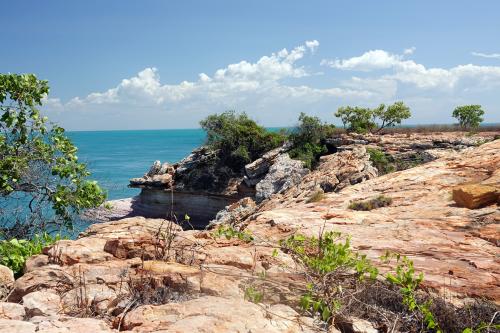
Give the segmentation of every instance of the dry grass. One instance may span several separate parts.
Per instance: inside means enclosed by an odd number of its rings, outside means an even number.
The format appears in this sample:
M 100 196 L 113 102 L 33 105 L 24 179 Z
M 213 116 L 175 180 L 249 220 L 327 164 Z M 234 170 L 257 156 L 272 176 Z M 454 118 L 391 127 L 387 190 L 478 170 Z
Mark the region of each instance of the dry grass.
M 351 203 L 348 207 L 350 209 L 360 211 L 368 211 L 379 208 L 389 206 L 392 202 L 392 198 L 381 195 L 375 198 L 363 201 L 355 201 Z

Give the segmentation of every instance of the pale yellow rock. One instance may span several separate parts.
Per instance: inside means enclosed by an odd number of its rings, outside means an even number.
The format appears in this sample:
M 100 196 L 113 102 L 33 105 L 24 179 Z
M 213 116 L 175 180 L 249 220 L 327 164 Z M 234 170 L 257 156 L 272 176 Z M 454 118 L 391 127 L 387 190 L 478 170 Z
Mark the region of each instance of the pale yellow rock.
M 497 202 L 500 192 L 496 187 L 486 185 L 478 184 L 467 184 L 469 185 L 464 185 L 454 188 L 452 193 L 454 202 L 455 201 L 458 206 L 473 209 L 484 207 Z

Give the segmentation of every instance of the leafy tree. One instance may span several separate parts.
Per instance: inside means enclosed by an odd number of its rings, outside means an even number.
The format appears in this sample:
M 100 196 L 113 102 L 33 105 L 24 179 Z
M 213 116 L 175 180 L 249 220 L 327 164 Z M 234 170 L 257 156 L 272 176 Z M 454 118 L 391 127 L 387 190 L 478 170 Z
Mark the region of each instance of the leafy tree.
M 328 150 L 325 144 L 325 139 L 333 134 L 334 126 L 332 125 L 323 123 L 318 117 L 309 116 L 302 112 L 299 117 L 299 125 L 294 129 L 290 135 L 290 139 L 293 148 L 288 152 L 291 158 L 302 160 L 308 168 L 312 168 L 320 156 L 328 152 Z
M 218 154 L 223 163 L 231 168 L 234 172 L 240 172 L 245 165 L 260 157 L 266 152 L 283 144 L 286 138 L 284 134 L 272 132 L 259 125 L 244 113 L 237 114 L 233 111 L 227 111 L 223 113 L 211 115 L 200 122 L 201 127 L 207 132 L 207 145 L 213 149 L 218 151 Z
M 461 106 L 457 106 L 453 112 L 452 116 L 458 120 L 461 127 L 468 130 L 473 129 L 477 129 L 483 120 L 484 111 L 480 105 L 465 105 Z
M 372 110 L 373 116 L 375 118 L 379 118 L 381 122 L 377 131 L 378 132 L 384 128 L 393 126 L 401 124 L 402 120 L 407 119 L 411 116 L 410 108 L 404 104 L 401 100 L 393 104 L 386 107 L 383 103 L 379 107 Z
M 49 93 L 49 87 L 47 81 L 38 80 L 34 74 L 0 74 L 0 230 L 4 238 L 16 237 L 21 238 L 32 236 L 39 231 L 59 230 L 64 227 L 72 228 L 74 217 L 84 209 L 100 205 L 105 199 L 105 194 L 95 181 L 88 180 L 89 173 L 85 164 L 80 163 L 76 154 L 77 149 L 65 135 L 63 128 L 49 123 L 47 118 L 41 116 L 37 107 L 41 106 L 43 97 Z
M 341 119 L 344 128 L 345 128 L 349 131 L 360 133 L 365 133 L 373 129 L 376 125 L 372 119 L 373 113 L 371 109 L 367 108 L 346 106 L 347 107 L 340 107 L 334 115 Z

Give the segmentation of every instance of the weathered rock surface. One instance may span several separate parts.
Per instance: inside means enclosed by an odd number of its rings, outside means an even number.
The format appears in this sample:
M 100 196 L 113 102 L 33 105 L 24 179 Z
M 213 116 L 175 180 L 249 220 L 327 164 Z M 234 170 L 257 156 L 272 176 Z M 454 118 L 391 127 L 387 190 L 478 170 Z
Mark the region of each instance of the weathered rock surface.
M 24 307 L 21 305 L 16 303 L 4 302 L 0 302 L 0 319 L 22 320 L 23 320 L 26 314 Z
M 125 316 L 122 327 L 129 330 L 133 328 L 135 332 L 239 332 L 263 332 L 318 332 L 313 328 L 309 328 L 312 322 L 311 318 L 301 318 L 291 307 L 281 306 L 271 306 L 266 309 L 249 302 L 241 302 L 231 299 L 208 296 L 178 304 L 170 304 L 155 306 L 142 306 L 132 311 Z
M 425 284 L 446 293 L 483 297 L 500 302 L 500 262 L 498 258 L 498 246 L 500 239 L 500 214 L 497 204 L 474 210 L 457 207 L 451 197 L 452 190 L 458 185 L 474 182 L 488 183 L 497 181 L 500 158 L 500 140 L 492 142 L 407 170 L 389 174 L 345 188 L 339 192 L 326 193 L 324 199 L 316 203 L 307 203 L 301 200 L 293 201 L 293 197 L 276 199 L 277 204 L 261 207 L 258 214 L 244 223 L 257 237 L 277 240 L 296 232 L 316 236 L 321 228 L 338 231 L 351 235 L 353 245 L 375 259 L 387 250 L 404 254 L 414 261 L 416 270 L 425 273 Z M 394 202 L 389 206 L 366 212 L 349 210 L 348 205 L 355 200 L 366 200 L 380 195 L 391 197 Z
M 61 309 L 61 300 L 60 296 L 54 293 L 45 291 L 36 291 L 23 296 L 23 305 L 26 311 L 26 315 L 30 317 L 39 316 L 47 316 L 54 315 L 58 314 Z
M 219 223 L 231 224 L 252 234 L 254 240 L 250 242 L 234 237 L 217 237 L 210 231 L 183 230 L 163 219 L 130 218 L 93 225 L 76 240 L 62 240 L 27 262 L 25 275 L 14 282 L 8 301 L 25 303 L 36 293 L 55 293 L 61 298 L 59 312 L 43 311 L 28 322 L 20 321 L 23 315 L 5 305 L 8 320 L 0 320 L 0 332 L 112 332 L 118 330 L 128 332 L 316 332 L 327 330 L 310 318 L 303 317 L 293 308 L 298 302 L 297 290 L 302 290 L 307 283 L 290 255 L 279 250 L 278 242 L 296 232 L 316 237 L 321 229 L 339 231 L 352 236 L 351 245 L 380 265 L 382 272 L 386 267 L 376 259 L 388 250 L 406 255 L 414 262 L 416 271 L 425 273 L 424 285 L 455 299 L 474 297 L 487 298 L 500 304 L 500 262 L 498 257 L 500 214 L 497 203 L 473 210 L 459 207 L 452 200 L 452 189 L 465 184 L 475 183 L 499 188 L 500 140 L 476 147 L 471 146 L 460 152 L 432 145 L 436 160 L 411 169 L 378 177 L 369 159 L 363 142 L 350 142 L 335 154 L 324 156 L 315 170 L 302 176 L 299 181 L 271 196 L 258 206 L 249 199 L 241 200 L 221 213 Z M 369 199 L 379 195 L 392 198 L 392 205 L 369 211 L 354 211 L 347 208 L 352 201 Z M 265 291 L 262 303 L 256 305 L 244 298 L 250 285 Z M 369 323 L 353 317 L 348 330 L 373 333 L 375 328 Z M 90 313 L 110 320 L 72 318 Z M 316 202 L 310 202 L 311 195 L 320 189 L 324 195 Z M 394 140 L 394 150 L 402 153 L 406 148 L 397 148 Z M 439 145 L 453 145 L 440 140 Z M 375 144 L 368 139 L 353 138 Z M 279 155 L 273 161 L 278 164 Z
M 35 333 L 36 327 L 37 326 L 33 324 L 28 322 L 17 320 L 0 319 L 0 333 Z
M 453 189 L 452 196 L 453 194 L 453 199 L 457 204 L 458 206 L 473 209 L 484 207 L 492 204 L 497 202 L 500 192 L 499 188 L 493 186 L 477 184 L 469 184 L 467 185 L 459 186 Z
M 9 292 L 10 291 L 15 280 L 13 271 L 9 268 L 3 265 L 0 265 L 0 299 L 4 298 Z
M 277 157 L 264 178 L 256 186 L 256 201 L 260 202 L 271 197 L 271 195 L 285 191 L 300 182 L 305 175 L 309 173 L 309 169 L 305 168 L 302 161 L 291 159 L 288 154 L 285 153 Z

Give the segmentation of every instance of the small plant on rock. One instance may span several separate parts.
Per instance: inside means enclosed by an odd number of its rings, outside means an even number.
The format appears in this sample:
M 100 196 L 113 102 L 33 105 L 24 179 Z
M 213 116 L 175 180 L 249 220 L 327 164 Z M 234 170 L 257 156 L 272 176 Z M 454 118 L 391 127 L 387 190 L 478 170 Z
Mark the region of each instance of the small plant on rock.
M 338 312 L 342 305 L 341 300 L 348 298 L 350 293 L 356 289 L 356 284 L 367 278 L 376 278 L 378 271 L 365 256 L 353 251 L 350 246 L 350 239 L 337 232 L 326 232 L 321 234 L 319 238 L 300 235 L 294 235 L 281 242 L 282 249 L 290 254 L 305 267 L 308 284 L 306 293 L 301 296 L 300 307 L 314 315 L 318 314 L 324 321 L 329 322 L 334 314 Z
M 239 231 L 230 226 L 226 225 L 221 225 L 216 228 L 216 230 L 212 232 L 212 236 L 215 238 L 219 238 L 224 237 L 228 240 L 233 239 L 235 238 L 248 243 L 254 240 L 253 236 L 248 232 L 246 231 Z
M 372 148 L 368 148 L 367 151 L 370 157 L 370 160 L 377 169 L 378 170 L 380 175 L 387 174 L 395 171 L 396 169 L 387 156 L 383 151 L 376 149 Z
M 349 209 L 361 211 L 369 211 L 378 208 L 389 206 L 392 202 L 392 198 L 381 195 L 377 197 L 369 200 L 361 201 L 355 201 L 351 203 L 348 207 Z
M 35 235 L 32 240 L 20 239 L 0 240 L 0 263 L 12 269 L 15 275 L 17 276 L 21 275 L 27 258 L 41 253 L 44 247 L 54 244 L 57 241 L 61 239 L 59 235 L 53 236 L 46 233 L 39 235 Z

